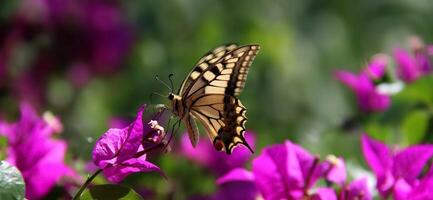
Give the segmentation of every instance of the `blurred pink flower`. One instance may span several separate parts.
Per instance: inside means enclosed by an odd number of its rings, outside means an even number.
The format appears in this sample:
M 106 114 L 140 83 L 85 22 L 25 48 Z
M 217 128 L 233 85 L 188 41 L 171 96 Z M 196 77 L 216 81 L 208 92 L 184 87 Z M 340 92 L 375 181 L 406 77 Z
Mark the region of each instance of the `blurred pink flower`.
M 66 141 L 51 138 L 53 134 L 61 131 L 62 127 L 59 119 L 49 114 L 44 115 L 44 119 L 39 117 L 30 105 L 23 103 L 21 106 L 21 117 L 19 121 L 11 124 L 0 120 L 0 135 L 4 135 L 8 138 L 7 161 L 13 164 L 22 172 L 26 185 L 26 198 L 33 199 L 40 199 L 44 197 L 63 176 L 76 176 L 75 172 L 65 164 L 64 159 L 67 147 Z
M 261 193 L 265 199 L 299 199 L 307 195 L 311 195 L 310 190 L 315 184 L 318 179 L 323 175 L 323 170 L 319 163 L 319 159 L 311 154 L 301 147 L 286 140 L 284 144 L 278 144 L 266 147 L 258 157 L 253 160 L 252 169 L 255 178 L 256 184 Z M 328 190 L 317 190 L 318 195 L 317 198 L 321 199 L 320 195 L 323 191 L 323 195 L 329 196 Z M 334 192 L 331 196 L 335 196 Z
M 409 54 L 406 50 L 398 48 L 397 48 L 395 49 L 394 50 L 394 56 L 397 63 L 397 74 L 399 78 L 408 83 L 410 83 L 416 80 L 422 75 L 421 72 L 420 66 L 417 65 L 416 59 Z
M 215 194 L 209 199 L 216 200 L 235 200 L 239 199 L 250 200 L 255 200 L 260 195 L 254 181 L 254 175 L 249 171 L 242 168 L 233 169 L 225 175 L 217 179 L 218 188 Z
M 339 199 L 346 200 L 372 200 L 372 197 L 368 189 L 367 182 L 366 178 L 362 178 L 353 181 L 348 185 L 343 188 L 339 195 Z
M 403 194 L 407 194 L 412 188 L 419 184 L 419 177 L 426 164 L 433 156 L 433 145 L 428 144 L 411 146 L 400 150 L 392 149 L 380 142 L 372 139 L 364 134 L 361 141 L 364 158 L 376 176 L 377 178 L 377 188 L 381 196 L 385 198 L 389 197 L 391 195 L 395 198 L 397 198 Z
M 283 144 L 278 144 L 266 147 L 258 157 L 253 159 L 252 172 L 242 168 L 236 168 L 217 179 L 218 188 L 217 193 L 210 199 L 256 199 L 259 197 L 272 200 L 287 199 L 306 199 L 329 200 L 338 199 L 335 190 L 331 187 L 315 187 L 317 181 L 322 178 L 341 187 L 345 187 L 346 175 L 346 171 L 343 159 L 333 156 L 329 156 L 324 162 L 320 162 L 319 158 L 312 155 L 300 146 L 287 141 Z M 361 199 L 371 199 L 370 193 L 365 192 L 366 197 Z
M 5 89 L 17 99 L 29 102 L 36 106 L 42 105 L 46 102 L 45 95 L 48 80 L 55 74 L 62 73 L 70 80 L 72 85 L 78 88 L 84 86 L 94 75 L 108 75 L 119 71 L 132 46 L 134 38 L 132 27 L 127 21 L 123 14 L 122 6 L 118 2 L 102 1 L 49 0 L 22 0 L 18 4 L 12 15 L 0 32 L 0 40 L 3 44 L 0 48 L 0 89 Z M 31 59 L 22 59 L 21 52 L 29 52 L 28 48 L 33 50 L 27 56 Z M 24 60 L 19 67 L 13 68 L 16 59 Z M 42 48 L 38 46 L 40 38 L 47 38 Z
M 345 184 L 347 176 L 346 172 L 346 168 L 345 164 L 344 159 L 340 157 L 338 158 L 332 155 L 328 155 L 325 161 L 322 165 L 324 172 L 325 179 L 330 182 L 337 184 L 341 186 Z
M 349 197 L 354 200 L 358 198 L 362 200 L 369 200 L 372 198 L 368 190 L 364 181 L 357 180 L 348 185 L 346 183 L 346 171 L 343 159 L 333 156 L 328 156 L 325 161 L 321 162 L 318 157 L 312 155 L 300 146 L 286 140 L 284 144 L 278 144 L 266 147 L 258 157 L 253 159 L 252 168 L 252 172 L 242 168 L 236 168 L 217 179 L 218 188 L 215 194 L 207 199 L 219 200 L 220 199 L 264 199 L 271 200 L 290 199 L 299 200 L 304 199 L 327 200 L 337 200 L 337 195 L 336 190 L 329 183 L 334 183 L 341 188 L 338 197 Z M 327 187 L 317 187 L 316 184 L 321 178 L 329 182 Z M 341 196 L 343 192 L 345 195 Z M 229 196 L 234 194 L 236 196 Z
M 396 61 L 397 67 L 397 73 L 398 77 L 407 83 L 411 83 L 416 80 L 423 76 L 431 73 L 433 69 L 433 64 L 431 60 L 433 56 L 430 51 L 431 46 L 426 46 L 420 38 L 416 37 L 412 37 L 410 40 L 410 44 L 413 52 L 413 56 L 407 51 L 403 49 L 399 48 L 394 48 L 394 56 Z
M 246 162 L 251 158 L 252 154 L 248 149 L 242 146 L 236 148 L 230 156 L 223 152 L 216 151 L 213 145 L 207 138 L 203 137 L 200 139 L 196 147 L 192 147 L 191 143 L 189 140 L 188 135 L 189 134 L 185 133 L 182 135 L 180 153 L 189 159 L 193 161 L 210 170 L 219 176 L 224 174 L 235 168 L 241 167 L 245 166 Z M 250 143 L 253 150 L 254 148 L 255 138 L 253 133 L 250 131 L 245 131 L 245 137 L 249 145 Z
M 117 183 L 123 180 L 127 176 L 133 173 L 140 172 L 150 172 L 154 171 L 162 174 L 159 167 L 147 161 L 145 153 L 140 154 L 145 148 L 142 144 L 144 136 L 143 127 L 143 113 L 145 109 L 143 105 L 139 110 L 136 118 L 134 122 L 122 129 L 116 128 L 110 128 L 96 143 L 93 152 L 93 161 L 99 168 L 103 170 L 103 173 L 109 181 Z
M 348 71 L 340 70 L 336 71 L 335 74 L 336 78 L 351 89 L 356 95 L 359 108 L 364 112 L 379 112 L 384 111 L 389 108 L 391 103 L 391 99 L 388 95 L 380 93 L 374 83 L 375 80 L 378 80 L 385 76 L 386 66 L 387 62 L 383 57 L 379 56 L 374 58 L 364 70 L 360 73 L 358 75 Z

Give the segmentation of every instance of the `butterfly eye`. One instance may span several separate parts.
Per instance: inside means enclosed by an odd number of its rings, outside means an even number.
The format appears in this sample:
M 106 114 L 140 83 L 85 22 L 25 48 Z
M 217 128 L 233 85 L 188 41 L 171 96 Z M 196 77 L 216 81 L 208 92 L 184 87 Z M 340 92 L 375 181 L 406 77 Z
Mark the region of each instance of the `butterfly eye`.
M 171 92 L 168 97 L 171 101 L 172 100 L 174 99 L 174 96 Z

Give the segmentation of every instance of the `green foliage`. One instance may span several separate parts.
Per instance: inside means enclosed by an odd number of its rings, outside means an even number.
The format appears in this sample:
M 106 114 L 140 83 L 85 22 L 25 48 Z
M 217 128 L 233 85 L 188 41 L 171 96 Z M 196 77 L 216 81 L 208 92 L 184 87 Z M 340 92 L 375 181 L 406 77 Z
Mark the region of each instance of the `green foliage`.
M 131 188 L 121 185 L 110 184 L 107 184 L 103 185 L 97 185 L 85 190 L 79 199 L 84 200 L 118 200 L 116 199 L 123 200 L 142 200 L 143 198 Z
M 9 163 L 5 161 L 1 161 L 0 164 L 0 199 L 5 200 L 24 199 L 25 193 L 25 186 L 23 178 L 21 174 L 18 169 L 13 166 Z
M 403 134 L 405 143 L 409 145 L 415 144 L 421 142 L 424 137 L 425 136 L 428 125 L 429 118 L 430 116 L 428 112 L 422 111 L 413 111 L 406 116 L 402 124 L 401 125 L 401 130 Z

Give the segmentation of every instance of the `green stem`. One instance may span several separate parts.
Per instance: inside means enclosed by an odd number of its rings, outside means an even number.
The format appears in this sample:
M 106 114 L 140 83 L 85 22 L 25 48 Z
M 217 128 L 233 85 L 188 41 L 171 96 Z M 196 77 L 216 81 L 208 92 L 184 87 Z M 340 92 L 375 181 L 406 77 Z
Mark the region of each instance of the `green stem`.
M 102 169 L 100 169 L 97 171 L 91 176 L 87 179 L 85 183 L 81 186 L 79 190 L 75 195 L 73 198 L 73 200 L 78 200 L 82 193 L 89 185 L 97 175 L 101 172 L 102 172 Z

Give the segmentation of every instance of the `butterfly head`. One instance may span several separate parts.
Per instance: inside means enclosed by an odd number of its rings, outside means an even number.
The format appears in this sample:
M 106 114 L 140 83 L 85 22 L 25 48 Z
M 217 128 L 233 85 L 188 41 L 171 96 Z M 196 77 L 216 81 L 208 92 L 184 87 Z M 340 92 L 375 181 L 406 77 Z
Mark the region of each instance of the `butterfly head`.
M 167 97 L 171 102 L 172 112 L 176 115 L 180 117 L 183 117 L 184 111 L 182 99 L 182 97 L 171 92 Z
M 169 101 L 170 100 L 173 100 L 175 96 L 173 93 L 170 93 L 168 96 Z

